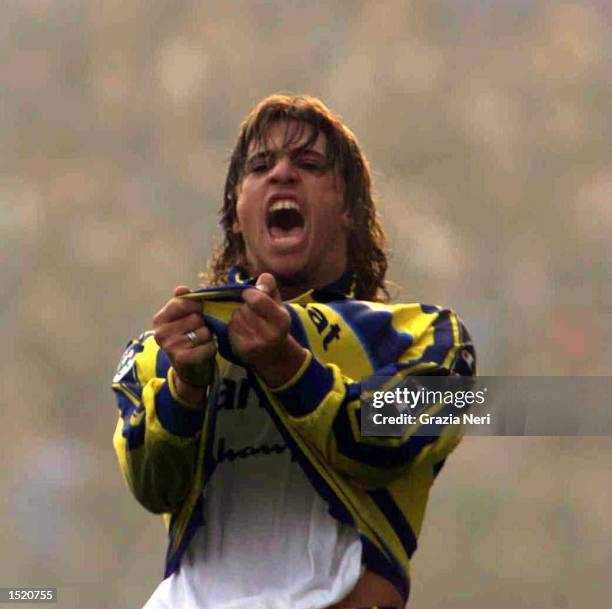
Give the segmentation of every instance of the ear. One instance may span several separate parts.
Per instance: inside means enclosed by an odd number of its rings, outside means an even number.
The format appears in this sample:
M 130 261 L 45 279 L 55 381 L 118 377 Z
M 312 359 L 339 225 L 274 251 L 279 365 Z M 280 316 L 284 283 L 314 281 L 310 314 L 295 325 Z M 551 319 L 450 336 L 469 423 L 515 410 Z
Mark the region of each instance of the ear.
M 342 217 L 342 223 L 344 227 L 350 229 L 353 227 L 354 221 L 352 211 L 349 209 L 347 209 L 343 212 Z
M 241 233 L 241 229 L 239 221 L 237 217 L 236 217 L 233 222 L 232 225 L 232 232 L 235 234 L 239 234 Z

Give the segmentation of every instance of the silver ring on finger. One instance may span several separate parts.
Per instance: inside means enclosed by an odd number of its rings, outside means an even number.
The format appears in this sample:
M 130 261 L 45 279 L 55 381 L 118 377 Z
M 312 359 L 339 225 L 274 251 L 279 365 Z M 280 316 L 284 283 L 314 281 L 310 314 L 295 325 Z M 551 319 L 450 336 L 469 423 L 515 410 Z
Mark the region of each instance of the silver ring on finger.
M 191 331 L 186 334 L 186 336 L 189 340 L 192 346 L 192 347 L 196 347 L 202 344 L 202 342 L 195 331 Z

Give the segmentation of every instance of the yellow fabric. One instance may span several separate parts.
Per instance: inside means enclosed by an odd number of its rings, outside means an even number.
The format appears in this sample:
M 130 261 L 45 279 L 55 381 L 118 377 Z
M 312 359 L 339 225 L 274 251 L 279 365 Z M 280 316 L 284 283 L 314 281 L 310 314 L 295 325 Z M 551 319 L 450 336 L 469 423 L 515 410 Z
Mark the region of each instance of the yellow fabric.
M 358 415 L 359 400 L 347 400 L 348 387 L 376 372 L 375 359 L 383 360 L 394 345 L 408 345 L 385 363 L 395 365 L 398 377 L 425 371 L 447 373 L 459 350 L 465 346 L 460 322 L 454 313 L 440 308 L 372 303 L 341 304 L 313 302 L 311 292 L 287 304 L 300 323 L 309 353 L 303 366 L 289 383 L 272 390 L 259 380 L 260 388 L 279 422 L 288 432 L 297 449 L 315 469 L 353 520 L 355 528 L 393 565 L 399 564 L 405 580 L 409 579 L 410 563 L 406 540 L 392 517 L 377 503 L 375 490 L 383 490 L 417 537 L 420 532 L 426 504 L 436 466 L 453 450 L 460 440 L 460 431 L 451 427 L 440 437 L 428 444 L 413 458 L 392 466 L 356 458 L 340 450 L 339 441 L 348 442 L 358 454 L 361 447 L 401 452 L 414 435 L 414 428 L 400 438 L 361 438 Z M 134 354 L 136 380 L 129 375 L 112 385 L 116 392 L 130 399 L 121 403 L 124 410 L 115 430 L 114 443 L 121 469 L 131 489 L 144 506 L 155 512 L 166 511 L 174 514 L 170 535 L 170 557 L 178 551 L 200 495 L 206 448 L 216 396 L 212 391 L 202 422 L 188 437 L 180 437 L 165 429 L 158 416 L 162 407 L 178 418 L 187 416 L 192 406 L 179 403 L 171 384 L 169 389 L 177 404 L 168 404 L 164 388 L 172 379 L 156 377 L 157 346 L 151 336 L 130 344 L 141 350 Z M 330 390 L 305 414 L 292 416 L 283 402 L 283 394 L 297 385 L 306 374 L 312 373 L 312 366 L 318 366 L 333 380 Z M 238 303 L 204 301 L 203 312 L 209 323 L 222 333 Z M 444 339 L 449 344 L 440 349 L 443 361 L 430 360 L 426 355 L 439 347 Z M 144 443 L 137 447 L 136 426 L 143 424 L 144 418 Z M 341 439 L 336 426 L 341 412 L 347 423 Z M 222 354 L 217 354 L 217 363 L 221 376 L 228 365 Z M 383 341 L 368 324 L 382 324 Z M 126 440 L 133 431 L 133 449 Z

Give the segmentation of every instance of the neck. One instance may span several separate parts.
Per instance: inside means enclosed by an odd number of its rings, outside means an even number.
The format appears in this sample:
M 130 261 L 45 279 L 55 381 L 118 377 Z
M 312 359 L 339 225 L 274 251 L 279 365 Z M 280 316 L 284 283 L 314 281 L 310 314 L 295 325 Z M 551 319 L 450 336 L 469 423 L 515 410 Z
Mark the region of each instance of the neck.
M 282 299 L 284 300 L 288 300 L 296 297 L 310 289 L 322 287 L 321 285 L 315 285 L 307 281 L 302 280 L 300 277 L 295 277 L 285 278 L 274 274 Z
M 286 278 L 274 274 L 281 296 L 283 300 L 289 300 L 298 296 L 311 289 L 321 289 L 339 280 L 342 275 L 346 272 L 346 270 L 332 276 L 320 279 L 319 281 L 309 281 L 305 278 L 294 276 Z
M 290 300 L 300 295 L 307 291 L 311 287 L 305 288 L 307 287 L 293 285 L 287 286 L 279 282 L 278 285 L 282 300 Z

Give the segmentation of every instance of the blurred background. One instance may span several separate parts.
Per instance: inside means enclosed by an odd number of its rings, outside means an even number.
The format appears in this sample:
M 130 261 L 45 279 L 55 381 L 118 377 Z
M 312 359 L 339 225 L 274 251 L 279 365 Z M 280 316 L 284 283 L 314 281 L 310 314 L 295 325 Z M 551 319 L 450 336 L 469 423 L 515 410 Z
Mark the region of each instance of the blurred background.
M 609 0 L 554 1 L 510 0 L 365 1 L 307 2 L 288 1 L 210 2 L 155 0 L 4 0 L 0 7 L 0 262 L 3 347 L 0 495 L 0 586 L 57 586 L 62 608 L 140 608 L 161 578 L 166 539 L 161 520 L 140 508 L 123 484 L 110 442 L 117 417 L 109 383 L 126 341 L 145 329 L 178 282 L 195 286 L 218 235 L 217 220 L 227 161 L 243 116 L 264 96 L 279 91 L 319 95 L 356 133 L 373 166 L 375 186 L 393 254 L 389 278 L 398 284 L 398 300 L 451 304 L 463 317 L 477 342 L 481 375 L 610 375 L 612 276 L 612 5 Z M 552 608 L 598 609 L 610 605 L 612 438 L 597 438 L 466 438 L 437 480 L 413 567 L 412 607 L 421 609 Z

